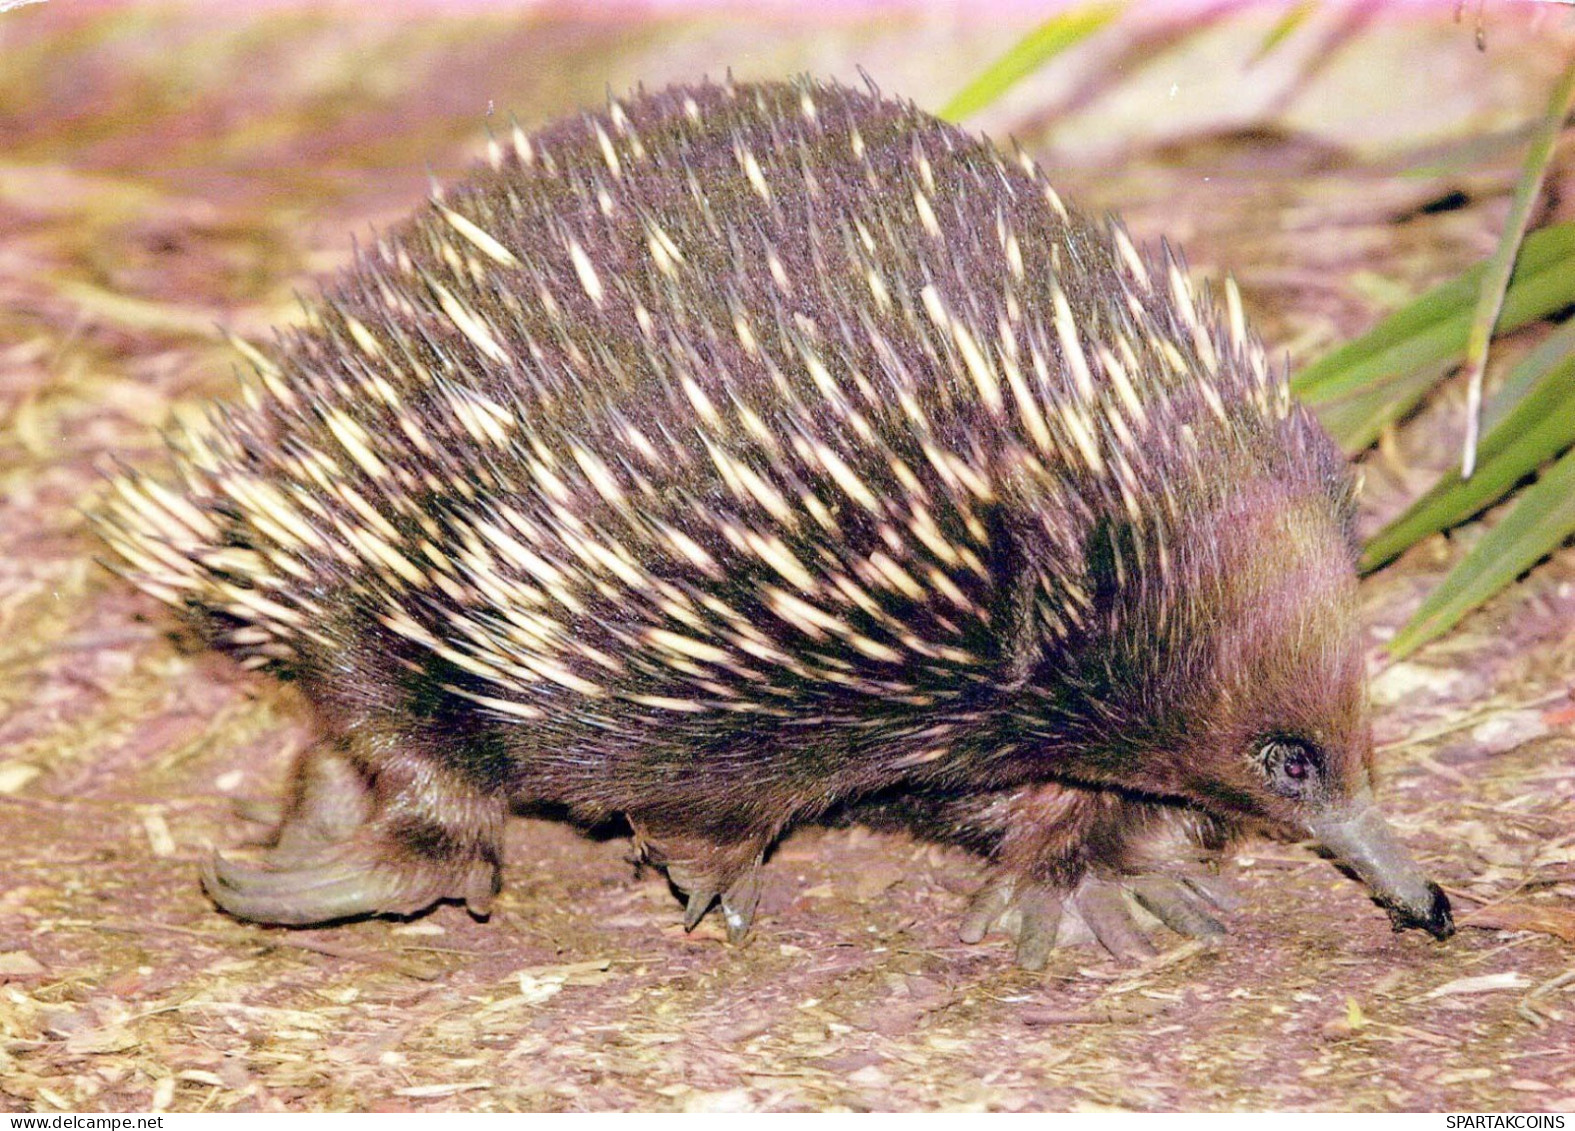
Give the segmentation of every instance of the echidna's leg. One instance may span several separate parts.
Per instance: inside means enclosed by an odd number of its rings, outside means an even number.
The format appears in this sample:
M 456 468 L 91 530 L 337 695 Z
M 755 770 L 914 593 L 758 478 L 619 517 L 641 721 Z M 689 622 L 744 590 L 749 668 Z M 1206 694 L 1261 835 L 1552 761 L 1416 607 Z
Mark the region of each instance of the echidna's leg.
M 1119 793 L 1045 784 L 976 800 L 971 817 L 996 829 L 996 841 L 990 854 L 995 871 L 971 906 L 960 935 L 967 941 L 978 941 L 996 924 L 1017 936 L 1019 962 L 1027 968 L 1041 968 L 1056 941 L 1075 941 L 1083 929 L 1116 958 L 1141 959 L 1157 952 L 1133 915 L 1134 903 L 1180 934 L 1203 938 L 1221 937 L 1226 930 L 1214 915 L 1226 907 L 1200 874 L 1201 857 L 1223 845 L 1226 832 L 1193 810 L 1135 798 Z
M 253 864 L 214 854 L 202 870 L 203 887 L 218 906 L 237 917 L 265 923 L 304 925 L 372 914 L 415 914 L 444 899 L 463 899 L 476 914 L 485 914 L 500 885 L 503 805 L 443 770 L 434 759 L 411 754 L 386 754 L 374 761 L 356 753 L 378 744 L 352 741 L 309 750 L 297 766 L 290 799 L 274 847 Z
M 307 861 L 330 847 L 348 841 L 370 816 L 371 794 L 367 780 L 350 759 L 334 745 L 325 744 L 308 751 L 296 760 L 269 859 L 277 867 L 286 867 L 293 861 Z
M 1053 946 L 1092 939 L 1118 959 L 1144 959 L 1158 952 L 1132 912 L 1133 903 L 1179 934 L 1202 939 L 1221 938 L 1227 930 L 1215 915 L 1230 910 L 1235 903 L 1213 882 L 1196 874 L 1104 875 L 1087 872 L 1069 891 L 1062 883 L 998 867 L 972 899 L 958 935 L 966 942 L 978 942 L 997 926 L 1016 938 L 1018 963 L 1028 969 L 1042 969 Z
M 1016 936 L 1018 964 L 1030 969 L 1043 968 L 1053 946 L 1090 937 L 1119 958 L 1143 958 L 1155 950 L 1133 915 L 1134 905 L 1183 935 L 1208 938 L 1226 933 L 1215 913 L 1229 909 L 1227 899 L 1201 874 L 1200 857 L 1221 847 L 1229 833 L 1194 811 L 1135 798 L 1115 792 L 1045 784 L 976 795 L 950 796 L 907 795 L 864 814 L 878 824 L 898 824 L 929 838 L 963 845 L 990 857 L 993 872 L 971 902 L 959 932 L 964 941 L 977 942 L 996 927 Z
M 761 895 L 760 867 L 771 835 L 753 834 L 735 838 L 705 835 L 690 829 L 675 828 L 657 818 L 632 814 L 628 815 L 636 846 L 645 860 L 664 869 L 671 884 L 686 895 L 684 929 L 693 930 L 713 904 L 718 904 L 730 942 L 740 942 L 749 932 Z

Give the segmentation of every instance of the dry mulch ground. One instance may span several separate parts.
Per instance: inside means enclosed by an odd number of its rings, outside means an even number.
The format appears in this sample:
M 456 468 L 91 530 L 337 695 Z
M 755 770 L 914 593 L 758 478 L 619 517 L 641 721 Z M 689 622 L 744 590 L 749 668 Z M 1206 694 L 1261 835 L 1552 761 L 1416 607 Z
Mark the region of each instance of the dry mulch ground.
M 84 519 L 106 458 L 153 459 L 159 425 L 232 388 L 232 357 L 214 323 L 251 335 L 292 314 L 291 290 L 345 259 L 351 236 L 401 214 L 476 152 L 490 105 L 535 124 L 613 90 L 735 68 L 742 76 L 870 71 L 930 107 L 1011 41 L 1011 33 L 896 17 L 817 28 L 707 18 L 666 22 L 482 18 L 358 24 L 346 16 L 286 13 L 229 22 L 176 9 L 150 14 L 46 5 L 0 14 L 0 791 L 0 1110 L 1095 1108 L 1575 1109 L 1575 553 L 1560 552 L 1448 639 L 1397 665 L 1379 647 L 1474 534 L 1433 540 L 1367 584 L 1388 809 L 1419 855 L 1454 895 L 1464 929 L 1447 945 L 1393 932 L 1355 884 L 1300 846 L 1258 843 L 1226 868 L 1247 899 L 1222 947 L 1179 943 L 1144 967 L 1124 967 L 1089 949 L 1059 951 L 1044 976 L 1014 970 L 1005 944 L 959 945 L 954 923 L 978 868 L 966 857 L 858 829 L 801 831 L 776 852 L 757 933 L 735 950 L 708 924 L 685 936 L 666 884 L 632 866 L 628 845 L 534 819 L 511 827 L 509 883 L 489 923 L 447 906 L 422 919 L 293 932 L 252 927 L 215 913 L 194 882 L 199 854 L 244 836 L 232 799 L 269 796 L 309 733 L 290 691 L 172 642 L 168 620 L 101 569 Z M 1177 236 L 1202 276 L 1230 264 L 1266 337 L 1302 360 L 1490 249 L 1519 157 L 1508 131 L 1539 111 L 1570 29 L 1523 7 L 1486 13 L 1486 53 L 1446 15 L 1385 18 L 1363 7 L 1321 11 L 1257 60 L 1276 15 L 1212 12 L 1186 31 L 1141 16 L 1022 87 L 983 124 L 1019 135 L 1076 198 L 1123 211 L 1142 237 Z M 1392 512 L 1451 456 L 1461 399 L 1452 392 L 1368 458 L 1368 522 Z M 1575 184 L 1566 149 L 1550 178 L 1556 202 Z

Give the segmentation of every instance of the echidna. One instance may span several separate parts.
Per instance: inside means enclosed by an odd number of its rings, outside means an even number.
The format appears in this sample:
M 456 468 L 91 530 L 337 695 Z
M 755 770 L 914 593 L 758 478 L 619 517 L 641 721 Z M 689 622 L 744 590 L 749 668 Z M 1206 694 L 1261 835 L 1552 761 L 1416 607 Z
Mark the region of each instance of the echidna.
M 218 649 L 295 677 L 319 712 L 323 741 L 299 762 L 275 845 L 258 865 L 214 856 L 202 880 L 219 907 L 251 921 L 299 925 L 374 913 L 414 913 L 453 897 L 484 913 L 500 885 L 502 823 L 511 803 L 553 803 L 588 821 L 623 813 L 644 851 L 687 896 L 690 927 L 717 901 L 735 937 L 751 925 L 762 855 L 788 827 L 858 800 L 990 855 L 995 869 L 963 932 L 1015 923 L 1023 963 L 1042 964 L 1064 908 L 1119 954 L 1142 949 L 1124 895 L 1189 934 L 1220 932 L 1204 886 L 1180 865 L 1252 827 L 1313 834 L 1361 875 L 1399 924 L 1450 934 L 1449 903 L 1399 848 L 1371 801 L 1372 758 L 1353 570 L 1352 480 L 1338 452 L 1246 330 L 1233 288 L 1224 314 L 1194 292 L 1174 255 L 1139 251 L 1121 227 L 1067 208 L 1033 163 L 879 93 L 805 81 L 671 87 L 491 148 L 489 162 L 369 248 L 327 286 L 305 324 L 246 354 L 255 371 L 242 402 L 175 442 L 176 487 L 136 474 L 120 477 L 105 532 L 137 586 L 197 619 Z

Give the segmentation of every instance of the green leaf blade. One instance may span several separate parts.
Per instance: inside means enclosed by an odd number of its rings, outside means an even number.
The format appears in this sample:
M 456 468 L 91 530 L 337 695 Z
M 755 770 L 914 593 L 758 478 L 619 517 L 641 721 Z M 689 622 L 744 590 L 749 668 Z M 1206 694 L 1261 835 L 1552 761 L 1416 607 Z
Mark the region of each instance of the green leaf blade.
M 1575 443 L 1575 324 L 1572 320 L 1526 357 L 1511 375 L 1503 390 L 1515 393 L 1513 404 L 1495 404 L 1489 413 L 1490 429 L 1480 445 L 1478 467 L 1470 479 L 1462 479 L 1458 471 L 1451 471 L 1371 539 L 1365 548 L 1360 567 L 1364 572 L 1378 568 L 1424 538 L 1462 522 L 1501 498 L 1514 484 Z
M 938 113 L 941 118 L 951 121 L 959 121 L 976 113 L 998 100 L 1008 90 L 1048 61 L 1100 30 L 1120 13 L 1123 5 L 1116 3 L 1095 3 L 1068 10 L 1050 18 L 1028 33 L 952 98 Z
M 1355 454 L 1370 446 L 1384 428 L 1402 417 L 1426 396 L 1449 368 L 1446 363 L 1419 368 L 1401 369 L 1384 379 L 1375 381 L 1366 388 L 1328 404 L 1316 406 L 1314 410 L 1328 432 L 1347 454 Z
M 1374 330 L 1320 358 L 1293 378 L 1292 391 L 1311 407 L 1363 390 L 1374 381 L 1401 370 L 1456 358 L 1464 351 L 1486 264 L 1479 264 L 1434 289 L 1382 321 Z M 1524 240 L 1499 321 L 1500 332 L 1507 332 L 1575 303 L 1575 220 L 1539 230 Z
M 1248 61 L 1248 66 L 1253 66 L 1272 54 L 1276 48 L 1298 30 L 1316 10 L 1316 6 L 1309 1 L 1292 5 L 1270 29 Z
M 1493 527 L 1427 598 L 1419 610 L 1389 645 L 1391 655 L 1401 658 L 1450 629 L 1472 610 L 1486 601 L 1558 546 L 1575 531 L 1575 450 L 1566 454 L 1531 487 L 1526 490 L 1512 510 Z

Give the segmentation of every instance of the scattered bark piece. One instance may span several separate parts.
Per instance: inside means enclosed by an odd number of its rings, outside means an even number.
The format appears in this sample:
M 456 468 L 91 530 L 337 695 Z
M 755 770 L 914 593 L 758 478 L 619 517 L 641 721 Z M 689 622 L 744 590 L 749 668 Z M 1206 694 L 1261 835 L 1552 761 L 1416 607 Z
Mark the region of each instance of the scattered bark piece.
M 1474 994 L 1526 988 L 1531 983 L 1524 975 L 1514 971 L 1456 979 L 1439 986 L 1422 996 L 1426 999 Z
M 46 968 L 27 952 L 18 950 L 0 953 L 0 978 L 37 976 L 46 972 Z
M 1575 909 L 1551 904 L 1540 904 L 1521 901 L 1507 901 L 1480 908 L 1461 920 L 1462 924 L 1479 928 L 1537 932 L 1554 936 L 1566 942 L 1575 943 Z

